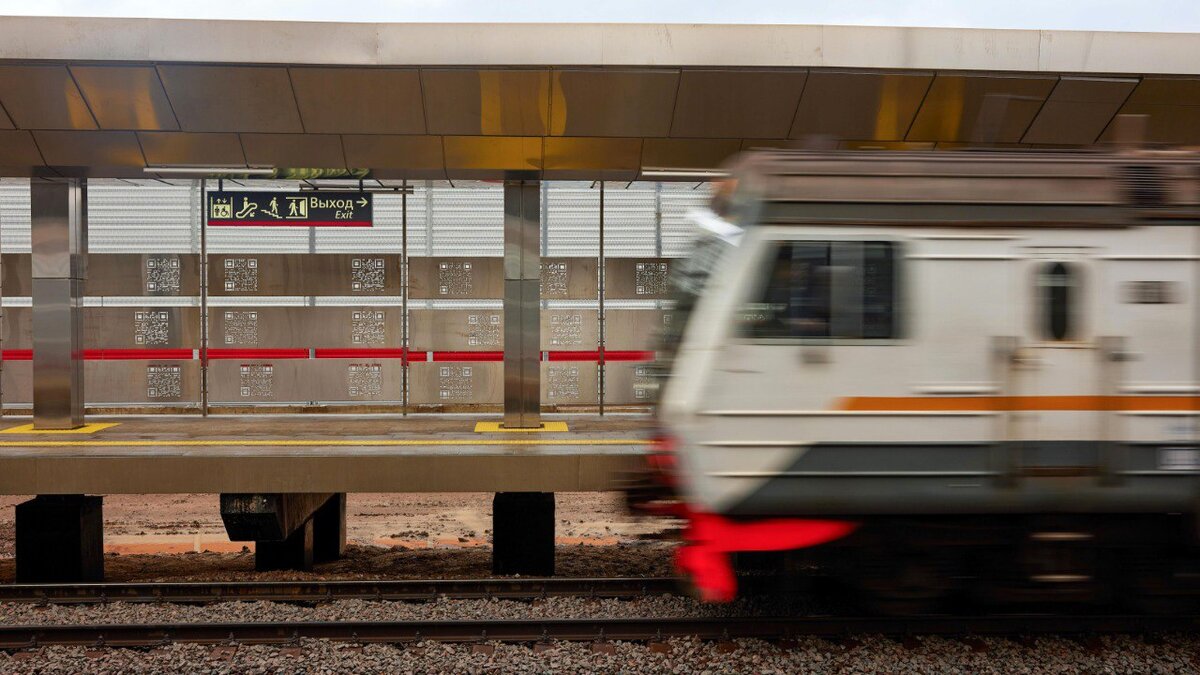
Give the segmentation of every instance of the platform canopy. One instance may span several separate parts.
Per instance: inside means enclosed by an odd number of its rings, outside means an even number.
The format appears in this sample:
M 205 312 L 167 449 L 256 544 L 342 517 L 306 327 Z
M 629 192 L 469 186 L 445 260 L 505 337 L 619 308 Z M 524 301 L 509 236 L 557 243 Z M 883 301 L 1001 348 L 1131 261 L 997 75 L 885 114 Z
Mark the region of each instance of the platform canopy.
M 847 147 L 923 148 L 1088 146 L 1110 140 L 1118 113 L 1145 115 L 1147 142 L 1178 145 L 1200 144 L 1200 35 L 1096 32 L 811 26 L 584 24 L 377 24 L 0 17 L 0 175 L 144 176 L 146 167 L 259 167 L 369 171 L 376 178 L 498 178 L 516 170 L 551 179 L 630 179 L 662 174 L 649 169 L 713 167 L 742 148 L 789 145 L 820 137 Z

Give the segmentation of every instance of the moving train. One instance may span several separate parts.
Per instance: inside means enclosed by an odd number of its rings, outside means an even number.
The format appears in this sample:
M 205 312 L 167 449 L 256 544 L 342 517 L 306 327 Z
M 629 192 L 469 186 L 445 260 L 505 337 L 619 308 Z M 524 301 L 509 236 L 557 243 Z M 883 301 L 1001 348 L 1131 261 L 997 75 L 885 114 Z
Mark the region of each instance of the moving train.
M 1190 152 L 1131 150 L 1116 152 L 871 152 L 759 151 L 738 159 L 699 223 L 695 251 L 672 272 L 677 304 L 662 354 L 665 372 L 657 409 L 661 433 L 646 459 L 654 482 L 631 492 L 634 505 L 671 513 L 687 521 L 676 563 L 706 600 L 728 600 L 736 595 L 736 564 L 749 552 L 784 551 L 854 585 L 866 599 L 888 612 L 928 611 L 961 596 L 1008 601 L 1131 602 L 1147 609 L 1174 608 L 1196 597 L 1200 572 L 1196 517 L 1200 498 L 1200 158 Z

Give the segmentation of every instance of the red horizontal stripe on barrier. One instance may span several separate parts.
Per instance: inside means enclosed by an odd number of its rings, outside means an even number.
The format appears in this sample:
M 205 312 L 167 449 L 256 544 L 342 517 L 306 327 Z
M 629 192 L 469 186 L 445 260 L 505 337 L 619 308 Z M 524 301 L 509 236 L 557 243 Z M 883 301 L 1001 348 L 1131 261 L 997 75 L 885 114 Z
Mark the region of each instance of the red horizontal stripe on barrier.
M 503 361 L 504 357 L 504 352 L 500 351 L 480 352 L 450 351 L 444 352 L 433 352 L 433 361 L 454 362 L 469 361 L 473 362 L 486 361 Z
M 189 349 L 105 349 L 84 351 L 84 360 L 193 360 L 195 351 Z M 209 348 L 208 359 L 308 359 L 311 351 L 303 348 Z M 405 350 L 401 348 L 321 348 L 314 351 L 315 359 L 354 359 L 358 358 L 405 359 Z M 433 353 L 433 361 L 450 362 L 503 362 L 504 351 L 444 351 Z M 600 357 L 599 351 L 548 351 L 548 361 L 597 362 Z M 605 351 L 605 361 L 654 361 L 654 351 Z M 32 350 L 9 349 L 0 352 L 0 358 L 12 361 L 32 361 Z M 420 362 L 428 360 L 429 353 L 424 351 L 410 351 L 407 356 L 407 362 Z
M 193 349 L 168 349 L 151 348 L 147 349 L 84 349 L 84 360 L 192 360 L 194 356 Z
M 651 361 L 655 360 L 655 351 L 611 351 L 605 350 L 604 355 L 605 361 Z
M 600 351 L 547 351 L 549 361 L 600 361 Z M 611 351 L 605 350 L 604 355 L 604 361 L 652 361 L 655 357 L 655 351 Z
M 590 361 L 595 362 L 599 360 L 599 351 L 550 351 L 548 354 L 548 361 Z
M 220 348 L 209 348 L 207 352 L 209 359 L 307 359 L 309 355 L 309 349 L 281 348 L 269 349 Z
M 344 359 L 367 358 L 392 359 L 403 359 L 405 350 L 401 348 L 324 348 L 315 350 L 315 358 L 322 359 Z
M 310 227 L 372 227 L 372 223 L 368 221 L 313 221 L 297 222 L 275 221 L 225 221 L 215 222 L 209 221 L 208 227 L 226 227 L 230 226 L 241 227 L 295 227 L 299 228 Z

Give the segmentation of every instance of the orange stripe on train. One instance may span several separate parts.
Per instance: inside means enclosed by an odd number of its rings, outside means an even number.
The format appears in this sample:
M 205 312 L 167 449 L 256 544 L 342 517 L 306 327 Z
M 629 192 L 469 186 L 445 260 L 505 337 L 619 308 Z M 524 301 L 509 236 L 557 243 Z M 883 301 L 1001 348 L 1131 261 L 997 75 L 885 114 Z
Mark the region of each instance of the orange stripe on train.
M 1118 396 L 1068 395 L 1064 396 L 924 396 L 902 397 L 846 397 L 839 400 L 837 409 L 848 411 L 1009 411 L 1013 410 L 1028 411 L 1095 411 L 1104 410 L 1127 411 L 1185 411 L 1200 410 L 1200 396 Z

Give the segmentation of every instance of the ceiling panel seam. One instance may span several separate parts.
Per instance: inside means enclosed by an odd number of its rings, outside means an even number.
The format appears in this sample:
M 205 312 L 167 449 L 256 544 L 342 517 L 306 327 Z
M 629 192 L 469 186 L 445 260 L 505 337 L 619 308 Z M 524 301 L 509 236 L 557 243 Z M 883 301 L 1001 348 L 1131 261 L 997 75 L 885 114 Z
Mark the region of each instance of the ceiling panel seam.
M 1143 77 L 1137 77 L 1137 83 L 1130 90 L 1119 106 L 1117 106 L 1111 118 L 1098 135 L 1091 141 L 1095 143 L 1106 134 L 1111 126 L 1118 117 L 1122 115 L 1122 110 L 1128 105 L 1129 101 L 1144 79 Z
M 243 159 L 243 166 L 249 166 L 248 157 L 247 153 L 246 153 L 241 133 L 236 133 L 234 134 L 237 139 L 238 145 L 242 155 Z
M 184 131 L 176 112 L 173 101 L 171 100 L 164 82 L 162 81 L 160 72 L 157 63 L 152 63 L 151 65 L 157 81 L 166 101 L 175 123 L 175 128 L 180 131 Z
M 669 138 L 673 137 L 674 125 L 680 92 L 686 68 L 678 68 L 678 74 L 675 80 L 675 86 L 674 93 L 667 132 L 665 137 Z
M 922 110 L 926 104 L 930 91 L 940 75 L 939 73 L 934 72 L 932 77 L 930 77 L 919 104 L 915 109 L 913 115 L 905 132 L 902 138 L 897 139 L 902 142 L 909 142 L 909 137 L 916 120 L 918 119 Z
M 804 74 L 804 80 L 797 100 L 795 109 L 787 130 L 784 135 L 785 138 L 790 138 L 792 134 L 792 130 L 796 128 L 799 110 L 803 102 L 805 93 L 810 80 L 812 76 L 811 69 L 805 69 L 801 70 Z M 746 139 L 742 139 L 743 145 Z
M 88 100 L 83 88 L 79 84 L 73 71 L 67 63 L 62 66 L 66 71 L 73 85 L 79 93 L 80 97 L 89 113 L 97 130 L 104 128 L 99 123 L 98 118 L 92 108 L 91 102 Z
M 1057 76 L 1054 85 L 1043 100 L 1038 109 L 1030 119 L 1027 125 L 1018 138 L 1018 143 L 1025 143 L 1025 139 L 1050 100 L 1053 96 L 1054 92 L 1058 89 L 1062 82 L 1063 78 L 1061 75 Z
M 149 165 L 148 159 L 141 141 L 140 135 L 135 131 L 130 131 L 134 138 L 135 142 L 139 148 L 139 152 L 142 158 L 142 166 L 145 167 Z
M 422 133 L 428 135 L 430 130 L 426 108 L 426 103 L 427 99 L 424 87 L 424 83 L 423 68 L 417 68 L 419 93 L 420 91 L 422 119 L 424 127 Z M 443 156 L 444 159 L 444 151 Z
M 301 133 L 307 133 L 306 125 L 303 116 L 303 112 L 299 104 L 292 77 L 292 69 L 290 66 L 285 68 L 286 73 L 293 103 L 296 109 L 297 117 L 301 126 Z
M 160 64 L 155 61 L 152 65 L 157 79 L 165 97 L 172 114 L 175 119 L 176 126 L 180 132 L 187 132 L 183 126 L 176 111 L 175 105 L 171 98 L 170 91 L 166 86 L 161 76 Z M 240 138 L 239 143 L 240 146 Z
M 30 130 L 25 130 L 25 132 L 29 137 L 34 146 L 38 153 L 44 166 L 48 166 L 44 153 L 38 144 L 36 136 Z

